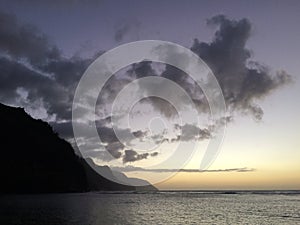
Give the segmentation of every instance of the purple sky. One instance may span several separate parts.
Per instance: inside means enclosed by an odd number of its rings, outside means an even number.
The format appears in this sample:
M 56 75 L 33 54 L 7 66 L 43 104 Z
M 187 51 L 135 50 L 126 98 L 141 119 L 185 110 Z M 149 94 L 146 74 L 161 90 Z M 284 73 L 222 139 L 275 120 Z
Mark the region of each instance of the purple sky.
M 174 42 L 190 48 L 195 38 L 202 42 L 211 43 L 217 26 L 207 26 L 206 20 L 221 13 L 231 19 L 238 20 L 246 18 L 251 22 L 252 28 L 250 37 L 245 45 L 251 52 L 253 59 L 269 67 L 273 74 L 278 70 L 284 70 L 293 77 L 293 84 L 273 93 L 260 100 L 259 105 L 264 109 L 264 116 L 261 122 L 255 122 L 249 117 L 239 114 L 235 117 L 235 121 L 229 125 L 227 137 L 223 145 L 223 153 L 212 167 L 216 169 L 225 168 L 250 167 L 255 169 L 278 168 L 283 172 L 289 164 L 292 171 L 300 171 L 298 164 L 300 156 L 299 150 L 300 146 L 299 137 L 300 122 L 298 116 L 300 112 L 300 103 L 296 100 L 299 95 L 300 47 L 299 41 L 300 33 L 300 1 L 244 1 L 240 0 L 232 1 L 84 1 L 50 1 L 44 4 L 37 0 L 29 1 L 1 1 L 0 2 L 0 11 L 15 15 L 19 23 L 32 24 L 44 33 L 49 38 L 50 42 L 57 46 L 67 58 L 75 55 L 83 58 L 90 57 L 100 51 L 106 51 L 121 44 L 137 40 L 154 39 Z M 193 169 L 198 162 L 192 162 L 189 167 Z M 273 159 L 267 158 L 271 155 L 275 155 Z M 259 151 L 254 149 L 263 150 L 263 154 Z
M 229 17 L 238 19 L 246 17 L 252 22 L 254 29 L 248 44 L 254 52 L 255 57 L 267 63 L 285 67 L 283 63 L 299 57 L 300 47 L 296 44 L 300 35 L 299 22 L 299 15 L 300 1 L 196 1 L 97 1 L 69 1 L 52 1 L 48 3 L 17 1 L 1 1 L 0 6 L 3 11 L 15 13 L 21 21 L 34 24 L 51 37 L 54 42 L 68 54 L 84 49 L 106 50 L 121 44 L 114 40 L 115 32 L 122 27 L 128 26 L 128 33 L 124 35 L 124 42 L 146 39 L 158 39 L 172 41 L 189 47 L 195 37 L 205 41 L 210 40 L 213 30 L 206 27 L 205 20 L 217 14 L 223 14 Z

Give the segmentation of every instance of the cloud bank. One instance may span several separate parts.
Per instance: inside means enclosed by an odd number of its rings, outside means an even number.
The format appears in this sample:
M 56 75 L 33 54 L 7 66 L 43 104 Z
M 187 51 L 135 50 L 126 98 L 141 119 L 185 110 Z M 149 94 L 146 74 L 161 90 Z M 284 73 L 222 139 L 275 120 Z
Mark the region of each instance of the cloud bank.
M 31 113 L 37 112 L 37 116 L 49 121 L 56 131 L 63 137 L 72 139 L 71 112 L 72 102 L 75 89 L 80 77 L 94 58 L 65 57 L 61 49 L 50 41 L 48 37 L 37 28 L 31 25 L 20 23 L 14 15 L 0 12 L 0 101 L 7 104 L 21 106 Z M 248 19 L 234 20 L 229 19 L 223 15 L 218 15 L 207 21 L 208 26 L 216 27 L 212 42 L 206 43 L 195 39 L 190 49 L 204 60 L 214 72 L 223 92 L 229 113 L 237 112 L 251 114 L 256 120 L 261 120 L 263 116 L 263 110 L 259 105 L 259 101 L 282 86 L 291 82 L 291 76 L 284 71 L 278 71 L 273 74 L 267 67 L 251 59 L 251 51 L 245 47 L 251 34 L 251 23 Z M 105 86 L 100 96 L 98 107 L 100 108 L 112 102 L 121 89 L 132 80 L 148 76 L 159 76 L 170 79 L 180 85 L 192 98 L 199 112 L 208 113 L 209 107 L 202 91 L 186 74 L 174 67 L 167 65 L 160 71 L 156 70 L 154 64 L 150 62 L 141 62 L 131 66 L 129 70 L 118 76 L 113 76 Z M 111 122 L 111 118 L 105 118 L 97 124 L 98 132 L 104 144 L 104 148 L 116 159 L 120 159 L 125 163 L 144 160 L 150 157 L 156 157 L 158 153 L 146 153 L 140 154 L 133 149 L 127 149 L 117 138 L 112 128 L 107 125 Z M 212 127 L 216 129 L 217 125 L 205 128 L 200 128 L 191 124 L 185 124 L 176 128 L 182 131 L 175 139 L 164 139 L 171 142 L 208 139 L 212 137 Z M 144 100 L 150 103 L 153 107 L 167 117 L 170 118 L 176 113 L 173 107 L 156 98 L 149 98 Z M 115 39 L 120 42 L 130 30 L 130 26 L 120 26 L 116 33 Z M 141 138 L 146 134 L 144 130 L 123 130 L 132 134 L 137 138 Z M 231 121 L 232 115 L 225 119 Z
M 243 168 L 237 168 L 219 169 L 208 170 L 190 169 L 147 169 L 139 167 L 129 166 L 125 166 L 127 167 L 112 167 L 113 170 L 115 170 L 123 172 L 149 172 L 160 173 L 164 172 L 168 173 L 179 172 L 194 173 L 213 172 L 211 173 L 218 172 L 253 172 L 257 170 L 253 168 L 241 167 Z

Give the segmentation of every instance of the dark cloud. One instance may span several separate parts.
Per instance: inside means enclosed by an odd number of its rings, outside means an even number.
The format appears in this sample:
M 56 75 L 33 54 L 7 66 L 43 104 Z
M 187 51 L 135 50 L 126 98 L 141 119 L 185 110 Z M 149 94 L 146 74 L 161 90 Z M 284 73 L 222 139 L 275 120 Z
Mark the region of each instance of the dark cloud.
M 113 128 L 109 128 L 109 127 L 104 126 L 102 127 L 97 127 L 98 131 L 100 137 L 102 142 L 106 143 L 105 149 L 115 158 L 110 158 L 113 159 L 117 159 L 122 157 L 124 163 L 128 162 L 132 162 L 144 159 L 146 159 L 149 155 L 148 153 L 140 154 L 139 154 L 133 150 L 126 150 L 126 146 L 122 143 L 120 141 L 116 135 L 116 134 Z M 140 130 L 134 131 L 129 130 L 131 129 L 118 129 L 119 134 L 124 138 L 126 143 L 128 144 L 133 140 L 132 138 L 141 138 L 147 133 L 145 132 Z
M 204 128 L 202 129 L 195 125 L 191 124 L 186 124 L 182 126 L 181 126 L 177 124 L 174 126 L 181 131 L 179 132 L 182 134 L 178 135 L 178 136 L 176 140 L 184 141 L 197 140 L 203 140 L 211 138 L 212 135 L 210 130 L 206 128 Z
M 144 136 L 148 133 L 143 131 L 139 130 L 137 131 L 132 132 L 132 133 L 135 137 L 140 139 L 144 137 Z
M 106 149 L 111 155 L 112 156 L 116 159 L 120 158 L 122 154 L 122 150 L 123 151 L 125 146 L 120 142 L 118 141 L 114 142 L 112 142 L 107 144 L 107 146 L 105 146 Z
M 69 115 L 71 112 L 70 104 L 71 98 L 69 91 L 64 87 L 51 78 L 29 68 L 22 64 L 12 60 L 2 57 L 4 58 L 0 58 L 0 70 L 1 68 L 0 77 L 0 84 L 1 88 L 0 97 L 2 102 L 12 103 L 13 104 L 17 97 L 17 90 L 21 88 L 25 95 L 25 99 L 24 103 L 26 103 L 25 108 L 29 107 L 33 107 L 37 101 L 42 101 L 45 108 L 46 108 L 49 115 L 56 114 L 60 118 L 70 117 Z
M 141 78 L 149 76 L 157 76 L 157 75 L 156 71 L 152 68 L 152 62 L 148 61 L 141 61 L 143 62 L 133 64 L 132 67 L 132 71 L 133 71 L 136 78 Z
M 192 141 L 200 141 L 212 138 L 214 134 L 214 130 L 218 128 L 218 122 L 211 126 L 208 126 L 208 128 L 201 128 L 196 125 L 187 123 L 187 124 L 182 125 L 176 124 L 174 126 L 174 130 L 176 137 L 166 138 L 165 138 L 163 134 L 157 135 L 153 135 L 152 138 L 158 144 L 162 143 L 163 142 L 167 142 L 172 143 L 181 141 L 185 142 Z
M 140 102 L 141 103 L 148 103 L 152 105 L 153 107 L 168 118 L 177 115 L 177 112 L 174 106 L 164 99 L 157 97 L 151 95 L 150 97 L 149 92 L 154 93 L 152 92 L 157 93 L 157 95 L 161 94 L 163 96 L 164 93 L 169 93 L 170 96 L 172 92 L 172 90 L 167 86 L 163 89 L 160 87 L 153 85 L 149 86 L 149 85 L 145 86 L 141 86 L 140 91 L 144 92 L 147 97 L 143 98 Z M 153 68 L 162 64 L 158 63 L 146 61 L 142 61 L 142 62 L 134 64 L 130 70 L 130 71 L 131 76 L 138 79 L 138 78 L 142 78 L 152 76 L 160 76 L 175 81 L 164 75 L 171 69 L 168 68 L 172 66 L 170 66 L 166 65 L 166 68 L 162 74 L 160 74 Z M 174 67 L 171 68 L 174 68 L 178 71 L 180 71 L 180 74 L 176 73 L 178 80 L 183 77 L 181 75 L 188 77 L 187 76 L 187 75 L 182 72 Z M 156 90 L 154 91 L 150 90 L 150 88 Z M 181 85 L 183 84 L 182 82 Z
M 97 124 L 100 126 L 105 126 L 111 124 L 112 120 L 112 117 L 110 116 L 108 116 L 97 120 Z
M 103 127 L 99 127 L 98 129 L 98 133 L 100 138 L 102 142 L 107 143 L 112 143 L 118 141 L 118 139 L 113 129 L 114 128 L 105 127 L 105 126 Z
M 247 19 L 235 20 L 231 20 L 222 15 L 218 15 L 208 20 L 207 24 L 216 28 L 213 40 L 211 43 L 201 42 L 197 39 L 194 40 L 191 50 L 201 57 L 207 63 L 214 73 L 220 85 L 224 95 L 226 104 L 229 111 L 239 111 L 243 113 L 248 113 L 254 116 L 255 119 L 261 120 L 263 116 L 263 110 L 257 102 L 268 95 L 275 90 L 291 81 L 291 76 L 284 71 L 276 71 L 274 75 L 267 67 L 251 59 L 252 55 L 250 50 L 245 47 L 251 34 L 251 24 Z M 139 78 L 149 76 L 160 76 L 171 80 L 178 84 L 187 92 L 195 104 L 199 112 L 209 112 L 209 106 L 204 94 L 202 91 L 190 77 L 182 71 L 170 65 L 166 65 L 165 70 L 158 75 L 153 68 L 154 63 L 146 62 L 142 62 L 133 66 L 135 76 Z M 172 116 L 177 112 L 173 110 L 170 111 L 167 105 L 156 99 L 150 99 L 149 102 L 158 110 L 168 116 Z M 157 90 L 160 91 L 171 91 L 169 90 Z
M 57 46 L 52 43 L 43 33 L 33 26 L 20 23 L 15 16 L 0 12 L 0 102 L 21 106 L 27 109 L 36 109 L 41 108 L 45 110 L 48 117 L 54 118 L 53 127 L 62 137 L 73 138 L 71 119 L 72 102 L 76 86 L 82 74 L 94 58 L 65 57 Z M 209 26 L 215 26 L 216 30 L 213 41 L 209 43 L 201 42 L 196 38 L 191 49 L 197 54 L 211 67 L 219 82 L 223 92 L 228 109 L 232 112 L 236 110 L 252 114 L 258 120 L 262 119 L 263 109 L 256 102 L 290 81 L 291 77 L 284 71 L 279 71 L 272 75 L 269 69 L 257 62 L 251 61 L 251 52 L 246 48 L 246 44 L 251 34 L 251 24 L 247 19 L 237 20 L 230 20 L 223 16 L 217 16 L 207 21 Z M 209 107 L 202 91 L 184 72 L 167 64 L 161 73 L 155 70 L 155 64 L 148 62 L 135 63 L 128 71 L 111 77 L 100 94 L 98 105 L 99 109 L 113 100 L 123 87 L 134 79 L 149 76 L 160 76 L 171 80 L 177 83 L 190 95 L 200 112 L 209 113 Z M 98 121 L 97 126 L 99 135 L 107 151 L 115 158 L 122 158 L 124 163 L 145 159 L 151 156 L 155 156 L 159 153 L 146 153 L 140 154 L 132 150 L 125 149 L 124 145 L 118 140 L 113 129 L 108 126 L 111 122 L 110 116 Z M 187 124 L 178 128 L 182 131 L 179 137 L 171 140 L 176 142 L 179 138 L 183 141 L 196 140 L 202 140 L 212 137 L 211 129 L 206 128 L 202 129 L 192 125 Z M 171 117 L 177 113 L 173 106 L 164 100 L 154 97 L 150 97 L 143 100 L 149 102 L 167 117 Z M 128 138 L 127 142 L 132 141 L 131 133 L 137 138 L 142 138 L 147 134 L 143 131 L 132 131 L 128 129 L 120 129 L 121 134 Z M 120 41 L 132 29 L 132 25 L 123 25 L 118 28 L 115 39 Z M 166 89 L 162 89 L 162 93 L 173 93 Z M 230 115 L 225 121 L 233 120 Z M 92 141 L 90 146 L 97 146 Z M 95 57 L 104 52 L 99 51 Z M 84 115 L 87 109 L 82 109 Z M 82 129 L 87 129 L 83 125 Z
M 12 57 L 17 58 L 24 58 L 29 61 L 33 65 L 39 67 L 48 61 L 55 60 L 60 58 L 60 52 L 56 46 L 50 44 L 45 34 L 41 33 L 37 28 L 31 25 L 26 25 L 18 23 L 16 17 L 10 14 L 7 14 L 0 12 L 0 49 L 2 54 L 7 54 Z
M 15 92 L 21 88 L 26 96 L 22 106 L 26 108 L 30 108 L 35 106 L 37 102 L 42 102 L 49 116 L 55 115 L 58 120 L 71 119 L 71 105 L 75 88 L 78 81 L 83 72 L 92 59 L 82 59 L 77 57 L 69 58 L 64 58 L 58 48 L 50 42 L 46 35 L 41 32 L 34 26 L 21 24 L 17 21 L 16 17 L 12 15 L 0 12 L 0 64 L 1 70 L 0 74 L 1 86 L 1 90 L 0 97 L 2 102 L 13 104 L 19 96 Z
M 149 155 L 153 157 L 154 157 L 158 155 L 160 153 L 156 152 L 154 152 Z
M 133 150 L 125 150 L 124 155 L 122 159 L 123 159 L 123 163 L 132 162 L 138 161 L 143 159 L 147 159 L 149 155 L 149 153 L 145 153 L 139 154 L 135 151 Z
M 179 85 L 180 87 L 184 89 L 194 103 L 199 113 L 205 113 L 209 112 L 209 107 L 208 102 L 203 92 L 197 84 L 193 81 L 189 75 L 175 67 L 170 65 L 167 65 L 165 70 L 161 73 L 161 76 L 168 79 L 173 81 Z
M 116 136 L 116 132 L 121 136 L 128 145 L 133 139 L 138 138 L 142 138 L 146 133 L 146 132 L 139 130 L 137 130 L 133 131 L 129 129 L 113 128 L 105 126 L 97 126 L 97 130 L 102 142 L 107 143 L 111 143 L 119 141 L 119 138 Z M 115 133 L 115 131 L 114 129 L 117 129 Z
M 123 162 L 131 162 L 147 158 L 150 154 L 138 154 L 131 150 L 126 150 L 125 145 L 120 142 L 113 128 L 105 126 L 100 126 L 103 125 L 101 119 L 101 123 L 97 123 L 96 127 L 101 141 L 104 145 L 101 145 L 102 150 L 92 151 L 99 148 L 99 139 L 94 137 L 92 132 L 90 131 L 90 127 L 84 123 L 77 123 L 77 126 L 80 127 L 81 132 L 85 134 L 84 138 L 91 137 L 91 139 L 87 140 L 88 144 L 85 144 L 85 150 L 87 150 L 86 154 L 90 157 L 97 157 L 105 161 L 109 161 L 123 157 Z M 73 134 L 72 121 L 66 122 L 52 122 L 50 123 L 54 130 L 62 137 L 69 139 L 73 138 Z M 129 143 L 133 140 L 131 134 L 132 134 L 137 138 L 141 138 L 147 133 L 140 130 L 132 131 L 129 129 L 117 129 L 126 140 L 126 143 Z M 106 122 L 111 119 L 108 117 L 102 120 Z M 155 156 L 158 154 L 155 152 L 150 155 Z M 110 155 L 106 154 L 109 153 Z
M 103 107 L 103 105 L 107 104 L 112 103 L 122 89 L 128 84 L 132 81 L 132 77 L 128 76 L 127 72 L 121 73 L 120 72 L 110 77 L 106 83 L 104 85 L 101 91 L 97 100 L 98 107 Z
M 250 62 L 251 56 L 250 50 L 246 49 L 246 44 L 251 34 L 251 24 L 247 19 L 235 20 L 231 20 L 222 15 L 218 15 L 208 20 L 208 24 L 212 26 L 218 26 L 214 36 L 214 40 L 210 43 L 199 42 L 196 38 L 191 49 L 207 63 L 213 71 L 222 89 L 226 102 L 228 108 L 232 110 L 239 110 L 251 113 L 256 119 L 260 120 L 263 115 L 263 109 L 255 102 L 269 94 L 270 92 L 287 83 L 291 80 L 291 76 L 283 71 L 279 71 L 273 76 L 268 69 L 257 62 Z

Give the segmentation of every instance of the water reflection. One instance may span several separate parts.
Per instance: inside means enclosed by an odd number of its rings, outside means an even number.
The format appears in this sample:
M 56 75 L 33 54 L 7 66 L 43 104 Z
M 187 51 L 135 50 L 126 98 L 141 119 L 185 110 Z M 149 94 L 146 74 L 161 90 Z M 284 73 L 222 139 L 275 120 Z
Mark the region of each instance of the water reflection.
M 300 194 L 275 194 L 265 193 L 255 194 L 251 193 L 233 194 L 229 194 L 194 192 L 159 192 L 161 193 L 143 194 L 126 194 L 122 193 L 116 194 L 91 193 L 79 194 L 63 194 L 29 195 L 0 196 L 0 224 L 7 225 L 15 225 L 19 224 L 32 225 L 96 225 L 103 224 L 107 225 L 114 224 L 243 224 L 247 223 L 252 224 L 295 224 L 300 222 Z

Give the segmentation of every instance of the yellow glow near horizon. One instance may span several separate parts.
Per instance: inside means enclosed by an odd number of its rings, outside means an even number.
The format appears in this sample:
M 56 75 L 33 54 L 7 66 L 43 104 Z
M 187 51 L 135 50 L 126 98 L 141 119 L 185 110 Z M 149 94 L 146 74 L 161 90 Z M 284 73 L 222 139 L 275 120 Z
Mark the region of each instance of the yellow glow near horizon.
M 263 189 L 276 190 L 291 189 L 300 190 L 300 170 L 296 171 L 284 171 L 286 172 L 278 171 L 265 171 L 243 172 L 215 172 L 193 173 L 189 173 L 181 172 L 177 174 L 173 177 L 168 180 L 163 182 L 156 185 L 155 186 L 162 190 L 176 189 L 180 190 L 184 189 L 199 190 L 204 190 L 208 189 L 219 190 L 232 189 L 230 190 L 238 189 L 246 190 Z

